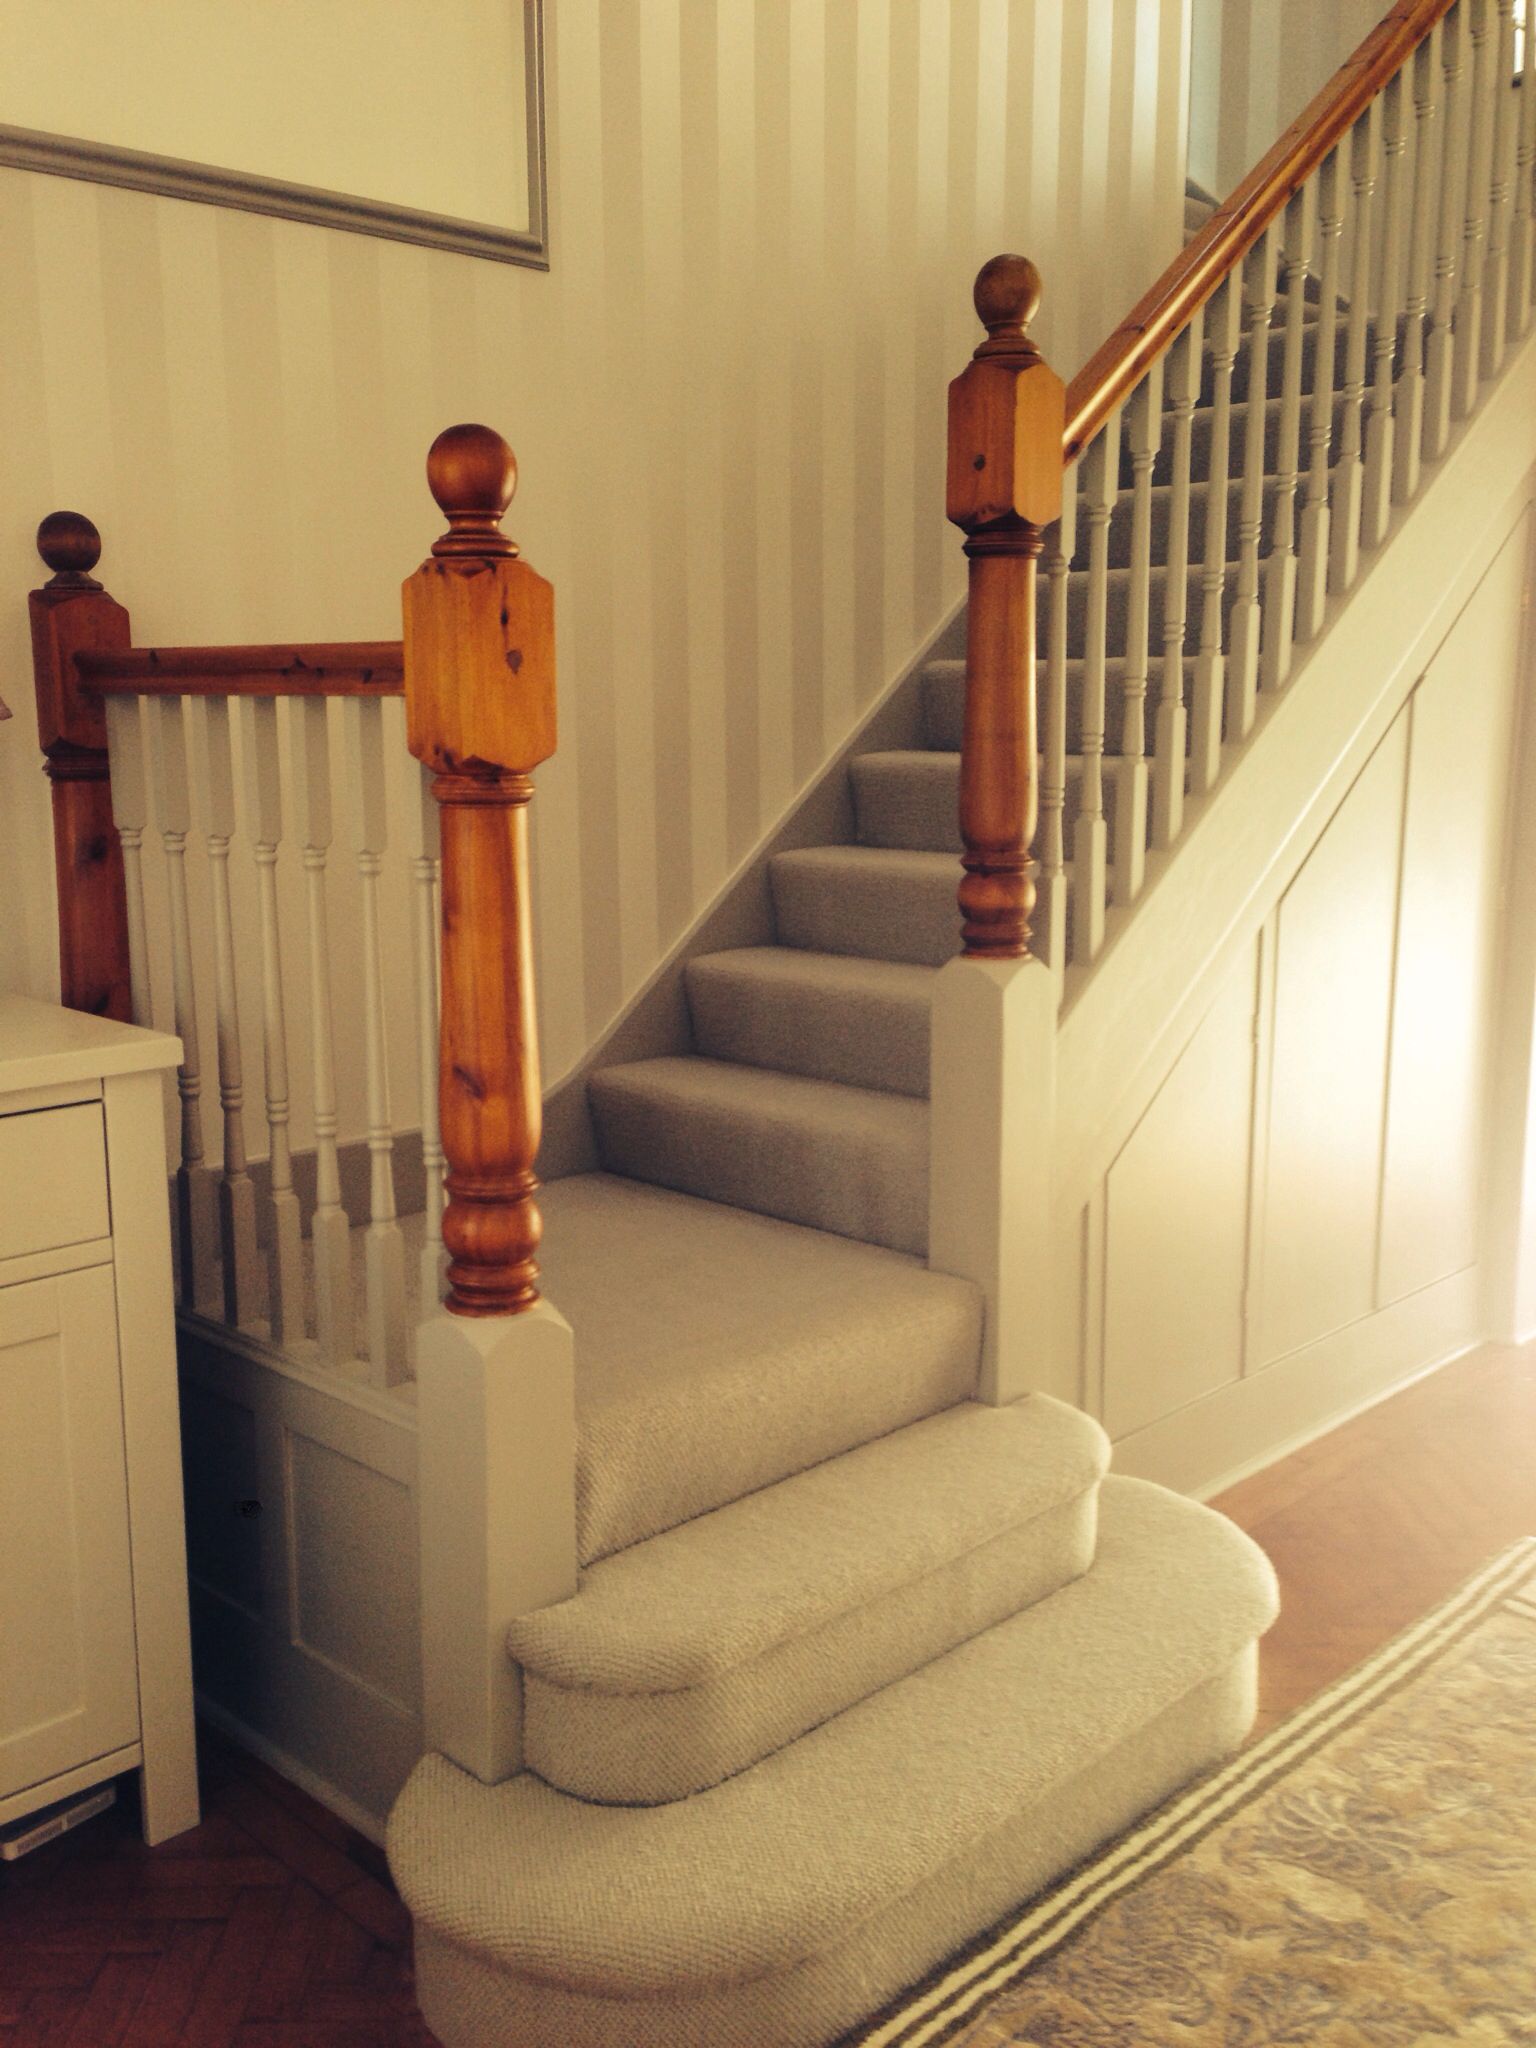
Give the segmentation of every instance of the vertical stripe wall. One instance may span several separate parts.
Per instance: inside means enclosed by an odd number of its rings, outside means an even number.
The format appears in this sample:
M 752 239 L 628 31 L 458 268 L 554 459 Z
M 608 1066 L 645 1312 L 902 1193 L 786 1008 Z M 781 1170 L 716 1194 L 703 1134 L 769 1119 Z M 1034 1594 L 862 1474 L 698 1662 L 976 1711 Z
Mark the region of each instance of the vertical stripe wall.
M 942 513 L 945 388 L 977 338 L 968 285 L 979 263 L 1003 246 L 1032 253 L 1047 280 L 1039 338 L 1068 376 L 1179 246 L 1191 0 L 548 0 L 550 273 L 14 170 L 0 172 L 0 564 L 0 689 L 18 715 L 0 730 L 0 987 L 56 990 L 49 818 L 32 717 L 23 592 L 38 580 L 32 529 L 56 505 L 87 510 L 106 537 L 101 574 L 146 643 L 395 636 L 399 587 L 437 531 L 421 464 L 437 429 L 459 418 L 487 419 L 514 443 L 523 481 L 507 525 L 557 589 L 561 742 L 536 798 L 537 929 L 547 1075 L 568 1071 L 960 596 L 963 561 Z

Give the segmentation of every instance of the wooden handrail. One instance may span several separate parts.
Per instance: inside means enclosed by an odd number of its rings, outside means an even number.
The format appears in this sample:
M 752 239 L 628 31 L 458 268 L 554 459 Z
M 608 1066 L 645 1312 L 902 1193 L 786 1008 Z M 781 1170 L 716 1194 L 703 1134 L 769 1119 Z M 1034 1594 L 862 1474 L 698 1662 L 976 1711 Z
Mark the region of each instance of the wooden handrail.
M 403 589 L 407 740 L 411 752 L 435 774 L 432 789 L 440 808 L 442 877 L 441 1017 L 439 1063 L 442 1148 L 447 1162 L 443 1241 L 449 1255 L 447 1309 L 463 1317 L 517 1314 L 538 1303 L 536 1255 L 542 1228 L 535 1197 L 542 1108 L 532 950 L 528 823 L 533 771 L 555 748 L 553 593 L 498 525 L 516 489 L 516 464 L 508 444 L 486 426 L 460 425 L 439 435 L 428 456 L 428 483 L 450 526 Z
M 128 649 L 85 652 L 76 657 L 76 667 L 86 689 L 106 695 L 333 696 L 386 696 L 403 694 L 403 646 L 397 641 Z
M 1283 208 L 1442 18 L 1456 0 L 1399 0 L 1390 10 L 1094 354 L 1068 385 L 1063 443 L 1064 461 L 1072 462 L 1247 253 Z

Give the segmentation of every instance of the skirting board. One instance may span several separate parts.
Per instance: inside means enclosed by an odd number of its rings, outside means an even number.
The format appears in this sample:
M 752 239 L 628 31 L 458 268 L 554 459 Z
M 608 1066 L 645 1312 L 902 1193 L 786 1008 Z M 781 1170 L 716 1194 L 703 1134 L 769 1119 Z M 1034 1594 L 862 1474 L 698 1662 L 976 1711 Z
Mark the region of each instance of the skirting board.
M 1479 1269 L 1472 1266 L 1170 1414 L 1115 1443 L 1113 1468 L 1123 1475 L 1146 1478 L 1201 1499 L 1211 1497 L 1476 1346 L 1483 1338 L 1479 1323 Z
M 382 1848 L 385 1840 L 385 1823 L 342 1791 L 248 1725 L 212 1698 L 200 1691 L 195 1694 L 196 1713 L 238 1747 L 245 1749 L 366 1839 Z

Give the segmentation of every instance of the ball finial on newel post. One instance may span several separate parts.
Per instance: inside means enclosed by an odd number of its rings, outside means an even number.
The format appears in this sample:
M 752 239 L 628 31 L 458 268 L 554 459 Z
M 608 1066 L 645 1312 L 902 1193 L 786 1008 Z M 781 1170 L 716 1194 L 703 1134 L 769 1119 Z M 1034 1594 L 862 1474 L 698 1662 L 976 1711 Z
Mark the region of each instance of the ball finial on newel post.
M 500 531 L 500 521 L 511 503 L 517 485 L 517 464 L 512 449 L 495 430 L 480 424 L 465 423 L 446 428 L 434 441 L 427 456 L 427 476 L 432 495 L 449 520 L 449 530 L 432 545 L 433 556 L 515 557 L 519 551 L 515 543 Z
M 973 290 L 975 309 L 989 337 L 976 348 L 975 357 L 984 359 L 999 354 L 1024 355 L 1037 360 L 1040 353 L 1026 331 L 1039 308 L 1042 288 L 1040 273 L 1032 261 L 1022 255 L 1003 253 L 989 260 L 978 273 Z
M 37 528 L 36 543 L 41 560 L 54 572 L 48 587 L 79 591 L 97 591 L 103 587 L 89 573 L 99 561 L 102 549 L 101 537 L 93 522 L 78 512 L 60 510 L 46 516 Z

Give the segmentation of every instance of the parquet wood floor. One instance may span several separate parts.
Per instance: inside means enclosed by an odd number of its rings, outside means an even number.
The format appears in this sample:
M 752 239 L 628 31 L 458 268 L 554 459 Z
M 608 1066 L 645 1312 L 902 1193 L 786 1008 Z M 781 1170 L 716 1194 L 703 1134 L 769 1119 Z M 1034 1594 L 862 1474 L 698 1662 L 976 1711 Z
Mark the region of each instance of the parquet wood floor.
M 0 2048 L 436 2048 L 412 2003 L 407 1920 L 377 1850 L 262 1765 L 206 1730 L 201 1744 L 204 1825 L 154 1851 L 144 1850 L 128 1803 L 14 1866 L 0 1866 Z M 1536 1344 L 1520 1350 L 1491 1347 L 1460 1361 L 1236 1487 L 1216 1502 L 1264 1545 L 1280 1571 L 1285 1610 L 1264 1646 L 1262 1728 L 1310 1696 L 1454 1589 L 1487 1556 L 1536 1529 Z

